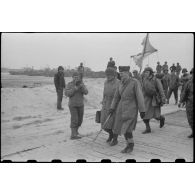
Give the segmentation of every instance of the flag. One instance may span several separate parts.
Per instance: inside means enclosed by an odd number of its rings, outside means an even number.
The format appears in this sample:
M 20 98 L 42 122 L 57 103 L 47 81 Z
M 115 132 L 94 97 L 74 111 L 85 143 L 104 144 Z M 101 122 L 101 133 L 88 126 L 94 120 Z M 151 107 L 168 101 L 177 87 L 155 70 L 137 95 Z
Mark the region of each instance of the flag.
M 133 59 L 135 63 L 139 68 L 140 66 L 140 70 L 141 70 L 143 61 L 146 57 L 153 53 L 157 51 L 157 49 L 156 49 L 150 44 L 149 39 L 149 35 L 148 32 L 146 36 L 143 40 L 141 44 L 143 45 L 143 49 L 142 53 L 138 53 L 137 55 L 131 56 Z
M 143 59 L 142 53 L 140 53 L 138 54 L 130 57 L 134 58 L 133 59 L 136 65 L 141 68 Z

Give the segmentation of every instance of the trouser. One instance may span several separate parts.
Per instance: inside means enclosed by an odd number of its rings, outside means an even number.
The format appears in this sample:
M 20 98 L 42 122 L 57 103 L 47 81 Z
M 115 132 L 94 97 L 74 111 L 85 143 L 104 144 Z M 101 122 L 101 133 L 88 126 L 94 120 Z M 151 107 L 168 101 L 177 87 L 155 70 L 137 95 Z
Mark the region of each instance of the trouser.
M 57 108 L 60 109 L 61 107 L 62 100 L 63 96 L 63 89 L 58 89 L 57 92 Z
M 174 93 L 174 97 L 176 102 L 178 101 L 178 87 L 176 87 L 172 89 L 170 87 L 168 93 L 168 98 L 167 99 L 169 100 L 172 94 L 172 91 Z
M 134 143 L 133 136 L 132 132 L 126 132 L 124 135 L 125 139 L 127 143 L 127 144 L 132 143 Z
M 166 88 L 165 87 L 164 92 L 166 99 L 168 99 L 168 88 Z
M 75 107 L 73 106 L 69 106 L 70 113 L 71 115 L 71 119 L 70 128 L 76 128 L 80 127 L 83 121 L 84 110 L 84 106 Z

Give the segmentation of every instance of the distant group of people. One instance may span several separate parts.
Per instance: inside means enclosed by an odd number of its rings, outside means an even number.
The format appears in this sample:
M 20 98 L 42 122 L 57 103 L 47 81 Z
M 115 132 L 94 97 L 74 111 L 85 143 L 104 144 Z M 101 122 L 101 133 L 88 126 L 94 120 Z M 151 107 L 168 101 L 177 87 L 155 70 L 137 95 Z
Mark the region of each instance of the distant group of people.
M 118 135 L 124 135 L 126 142 L 126 147 L 120 152 L 125 153 L 129 153 L 133 151 L 134 145 L 133 132 L 136 127 L 138 115 L 138 111 L 146 127 L 142 134 L 151 133 L 150 120 L 153 118 L 159 121 L 160 123 L 159 127 L 162 128 L 165 123 L 165 117 L 161 113 L 161 108 L 165 103 L 169 103 L 170 95 L 174 92 L 176 103 L 178 103 L 178 97 L 177 92 L 179 85 L 182 85 L 181 95 L 178 107 L 185 103 L 186 103 L 186 109 L 188 121 L 192 129 L 192 134 L 188 137 L 193 137 L 193 68 L 191 71 L 191 76 L 185 74 L 187 73 L 185 68 L 182 70 L 180 65 L 174 66 L 170 66 L 171 74 L 168 73 L 169 69 L 166 61 L 162 67 L 158 61 L 155 73 L 151 67 L 146 67 L 141 75 L 136 69 L 131 75 L 130 66 L 119 66 L 117 71 L 117 67 L 113 58 L 110 58 L 105 71 L 106 79 L 104 85 L 101 115 L 101 127 L 109 134 L 107 141 L 111 147 L 118 144 Z M 80 139 L 81 137 L 78 130 L 82 123 L 84 110 L 84 95 L 88 95 L 88 90 L 84 84 L 83 79 L 84 68 L 82 62 L 72 76 L 73 80 L 66 85 L 64 80 L 63 67 L 60 66 L 57 73 L 54 78 L 57 94 L 57 109 L 62 110 L 61 104 L 63 93 L 63 89 L 65 89 L 65 94 L 69 99 L 69 108 L 71 116 L 71 122 L 70 126 L 71 130 L 71 139 Z M 181 70 L 183 74 L 179 79 L 179 75 Z

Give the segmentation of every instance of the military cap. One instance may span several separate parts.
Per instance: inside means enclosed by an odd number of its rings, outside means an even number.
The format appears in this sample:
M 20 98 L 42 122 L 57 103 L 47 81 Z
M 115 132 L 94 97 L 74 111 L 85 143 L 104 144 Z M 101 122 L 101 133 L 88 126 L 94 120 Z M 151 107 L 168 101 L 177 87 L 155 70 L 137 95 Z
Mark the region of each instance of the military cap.
M 188 72 L 186 68 L 183 68 L 182 71 L 182 73 Z
M 105 70 L 105 74 L 108 75 L 115 75 L 116 73 L 116 69 L 111 67 L 109 67 Z
M 63 70 L 65 69 L 61 66 L 58 67 L 58 72 L 59 70 Z
M 160 64 L 159 60 L 157 63 L 158 64 Z
M 154 73 L 153 69 L 151 67 L 147 67 L 144 69 L 144 73 L 146 71 L 151 71 L 149 72 Z
M 190 72 L 190 74 L 193 74 L 193 69 L 195 68 L 192 68 Z
M 79 72 L 78 71 L 74 71 L 72 74 L 72 77 L 77 76 L 79 76 Z
M 131 66 L 119 66 L 119 72 L 124 72 L 128 71 L 129 73 L 130 67 Z

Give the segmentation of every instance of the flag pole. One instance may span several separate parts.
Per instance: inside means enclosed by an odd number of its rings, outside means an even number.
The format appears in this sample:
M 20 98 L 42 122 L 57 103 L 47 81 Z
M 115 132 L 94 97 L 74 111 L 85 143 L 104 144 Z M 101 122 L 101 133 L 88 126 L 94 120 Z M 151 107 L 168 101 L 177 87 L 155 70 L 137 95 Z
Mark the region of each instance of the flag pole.
M 149 33 L 147 33 L 144 47 L 142 55 L 142 58 L 143 58 L 145 52 L 146 46 L 146 45 L 148 38 Z M 141 66 L 139 74 L 141 73 L 142 67 L 143 66 Z M 143 63 L 143 59 L 142 60 L 142 64 Z

